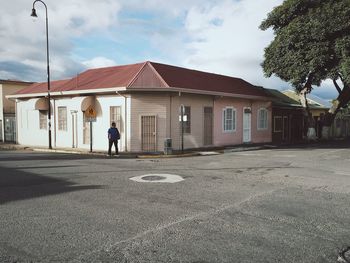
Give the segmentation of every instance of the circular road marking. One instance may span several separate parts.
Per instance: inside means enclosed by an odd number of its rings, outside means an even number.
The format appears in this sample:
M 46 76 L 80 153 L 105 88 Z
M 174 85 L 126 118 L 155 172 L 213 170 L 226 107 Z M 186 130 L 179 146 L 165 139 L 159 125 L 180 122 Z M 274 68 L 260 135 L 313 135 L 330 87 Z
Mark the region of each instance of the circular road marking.
M 172 174 L 145 174 L 147 175 L 143 175 L 130 178 L 130 180 L 136 181 L 136 182 L 155 183 L 176 183 L 184 180 L 181 176 Z

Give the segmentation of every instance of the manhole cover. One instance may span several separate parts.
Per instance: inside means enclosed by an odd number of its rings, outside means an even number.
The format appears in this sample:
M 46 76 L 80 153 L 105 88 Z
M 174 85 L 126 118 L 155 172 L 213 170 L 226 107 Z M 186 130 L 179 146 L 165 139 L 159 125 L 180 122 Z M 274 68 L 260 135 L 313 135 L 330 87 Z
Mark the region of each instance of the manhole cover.
M 132 180 L 138 182 L 157 183 L 174 183 L 179 182 L 184 180 L 182 176 L 171 174 L 146 174 L 148 175 L 143 175 L 130 178 L 130 180 Z
M 156 176 L 152 175 L 154 176 L 143 176 L 142 179 L 144 180 L 151 181 L 155 181 L 162 180 L 166 179 L 166 177 L 160 176 Z

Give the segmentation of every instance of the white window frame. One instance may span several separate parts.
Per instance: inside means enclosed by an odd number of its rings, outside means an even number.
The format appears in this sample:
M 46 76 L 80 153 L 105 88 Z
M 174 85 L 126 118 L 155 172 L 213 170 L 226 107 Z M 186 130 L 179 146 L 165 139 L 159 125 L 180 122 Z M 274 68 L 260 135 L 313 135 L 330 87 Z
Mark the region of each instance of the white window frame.
M 48 112 L 47 110 L 39 110 L 39 129 L 42 130 L 47 130 L 47 126 Z
M 113 122 L 117 123 L 116 124 L 116 126 L 120 133 L 122 130 L 122 117 L 121 110 L 122 110 L 121 106 L 110 106 L 110 125 Z
M 58 115 L 57 122 L 58 130 L 61 131 L 67 131 L 67 107 L 65 106 L 59 106 L 57 109 L 57 117 Z M 63 109 L 63 113 L 62 111 Z
M 222 116 L 222 129 L 224 133 L 231 133 L 236 131 L 236 122 L 237 112 L 235 108 L 233 107 L 226 107 L 223 109 Z M 226 115 L 227 110 L 232 110 L 232 129 L 227 129 L 226 124 L 227 118 L 226 120 L 227 113 Z
M 257 114 L 258 114 L 257 119 L 257 130 L 268 130 L 268 110 L 265 108 L 259 108 Z M 263 123 L 263 126 L 259 125 L 261 124 L 261 112 L 264 112 L 264 114 L 266 117 Z

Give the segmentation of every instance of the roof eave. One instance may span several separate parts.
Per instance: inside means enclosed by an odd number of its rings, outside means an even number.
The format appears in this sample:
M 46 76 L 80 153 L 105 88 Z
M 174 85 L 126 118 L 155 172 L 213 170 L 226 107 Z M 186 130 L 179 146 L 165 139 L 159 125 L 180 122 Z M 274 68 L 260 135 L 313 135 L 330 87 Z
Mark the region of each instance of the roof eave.
M 90 94 L 109 93 L 113 93 L 126 90 L 126 87 L 113 87 L 113 88 L 93 89 L 88 89 L 64 91 L 58 91 L 50 92 L 51 97 L 52 96 L 65 96 L 69 95 Z M 21 94 L 19 94 L 7 95 L 6 98 L 11 99 L 29 98 L 40 97 L 45 97 L 49 94 L 47 92 L 41 93 L 43 92 L 39 93 Z
M 138 88 L 136 87 L 131 88 L 133 89 L 129 89 L 126 91 L 141 91 L 164 92 L 168 91 L 169 92 L 180 92 L 192 94 L 209 95 L 214 96 L 231 97 L 235 98 L 252 99 L 256 99 L 268 101 L 271 101 L 271 98 L 267 96 L 248 95 L 244 94 L 228 93 L 224 92 L 212 91 L 199 90 L 184 88 L 173 87 L 165 88 L 151 88 L 153 87 L 146 88 L 142 87 Z

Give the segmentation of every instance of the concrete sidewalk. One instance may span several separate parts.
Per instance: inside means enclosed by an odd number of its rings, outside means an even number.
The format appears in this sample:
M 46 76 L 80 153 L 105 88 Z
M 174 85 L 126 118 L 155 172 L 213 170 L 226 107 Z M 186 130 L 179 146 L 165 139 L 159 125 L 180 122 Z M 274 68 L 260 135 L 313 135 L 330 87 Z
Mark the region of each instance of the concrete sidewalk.
M 132 152 L 119 152 L 119 158 L 172 158 L 181 157 L 202 156 L 215 155 L 222 154 L 230 152 L 236 152 L 253 150 L 266 149 L 274 146 L 268 145 L 239 145 L 241 146 L 221 147 L 202 149 L 195 149 L 187 150 L 182 153 L 179 151 L 174 151 L 174 154 L 166 155 L 162 153 L 154 153 Z M 79 154 L 99 156 L 107 156 L 107 151 L 94 151 L 90 152 L 89 149 L 73 148 L 68 148 L 56 147 L 52 149 L 41 147 L 30 146 L 22 145 L 7 143 L 0 143 L 0 150 L 24 150 L 40 152 L 60 153 Z

